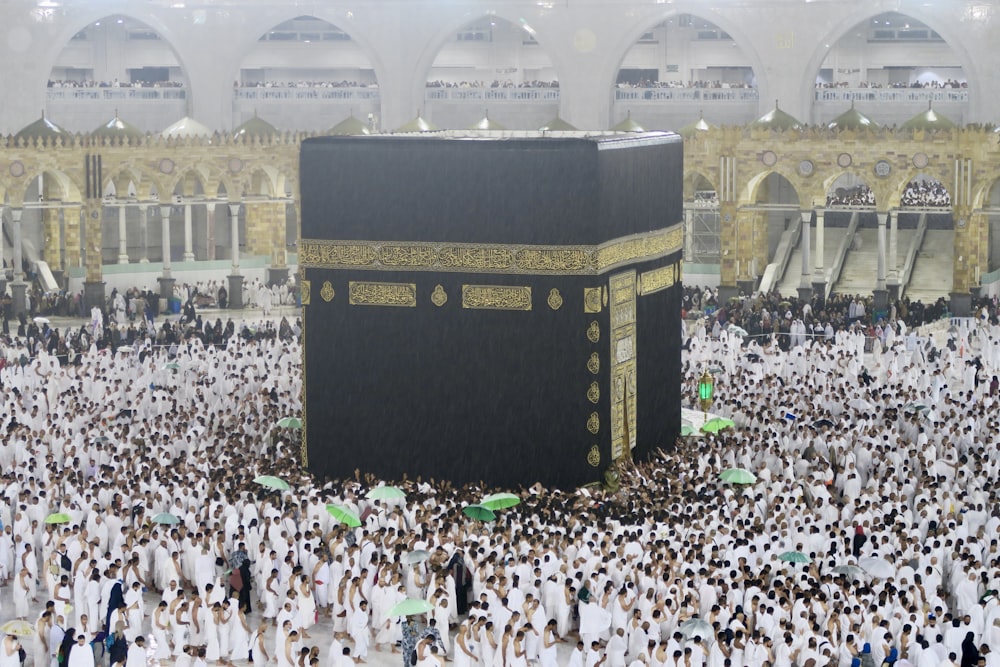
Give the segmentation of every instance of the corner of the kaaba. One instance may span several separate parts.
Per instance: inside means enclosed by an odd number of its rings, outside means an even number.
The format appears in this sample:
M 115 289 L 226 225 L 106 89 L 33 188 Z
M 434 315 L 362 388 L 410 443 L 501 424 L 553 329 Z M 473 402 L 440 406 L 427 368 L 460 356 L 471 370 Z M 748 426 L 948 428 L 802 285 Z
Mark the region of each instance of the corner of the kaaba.
M 309 470 L 323 478 L 351 478 L 356 470 L 390 480 L 431 478 L 509 488 L 542 484 L 566 489 L 597 481 L 622 455 L 641 459 L 674 441 L 680 429 L 680 357 L 681 143 L 658 135 L 630 137 L 618 151 L 611 139 L 455 141 L 444 138 L 382 137 L 302 142 L 302 230 L 299 258 L 303 281 L 305 436 Z

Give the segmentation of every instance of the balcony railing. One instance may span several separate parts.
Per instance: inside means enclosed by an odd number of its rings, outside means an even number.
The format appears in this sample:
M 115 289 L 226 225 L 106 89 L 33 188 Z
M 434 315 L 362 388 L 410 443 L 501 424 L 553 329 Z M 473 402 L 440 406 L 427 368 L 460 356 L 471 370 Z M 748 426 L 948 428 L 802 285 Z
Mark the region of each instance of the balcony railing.
M 379 89 L 375 87 L 243 87 L 234 89 L 235 100 L 262 101 L 281 101 L 288 100 L 307 103 L 311 101 L 336 101 L 379 100 Z
M 750 88 L 615 88 L 615 101 L 626 102 L 702 101 L 723 103 L 728 102 L 744 103 L 749 102 L 755 102 L 759 99 L 758 90 Z
M 48 101 L 75 101 L 79 100 L 92 101 L 136 101 L 159 100 L 182 100 L 186 98 L 186 90 L 180 87 L 152 88 L 71 88 L 47 88 L 47 97 Z
M 891 88 L 887 89 L 873 88 L 821 88 L 815 90 L 815 102 L 849 102 L 853 101 L 883 103 L 911 103 L 915 102 L 968 103 L 968 89 L 943 88 Z
M 532 103 L 537 102 L 550 103 L 559 101 L 559 88 L 426 88 L 425 99 L 429 101 L 471 101 Z

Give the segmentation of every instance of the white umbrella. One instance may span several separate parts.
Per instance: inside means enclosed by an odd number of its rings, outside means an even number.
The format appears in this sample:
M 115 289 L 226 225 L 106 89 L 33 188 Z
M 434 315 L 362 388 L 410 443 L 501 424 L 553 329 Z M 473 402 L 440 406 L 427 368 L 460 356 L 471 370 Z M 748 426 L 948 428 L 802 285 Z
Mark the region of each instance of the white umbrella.
M 690 639 L 696 636 L 700 636 L 703 641 L 711 641 L 714 637 L 714 630 L 713 626 L 703 619 L 697 618 L 693 618 L 686 621 L 679 626 L 679 631 L 683 634 L 686 639 Z
M 897 571 L 895 566 L 891 563 L 883 558 L 871 557 L 859 558 L 858 563 L 859 567 L 873 577 L 881 579 L 886 579 L 895 577 Z
M 872 411 L 875 407 L 869 402 L 859 398 L 856 398 L 848 401 L 848 406 L 857 410 L 862 411 Z
M 414 565 L 422 562 L 426 560 L 430 557 L 430 553 L 425 550 L 415 550 L 410 552 L 406 553 L 401 556 L 401 561 L 405 564 Z
M 34 319 L 33 317 L 33 322 L 40 325 L 45 324 L 49 324 L 50 320 L 44 317 L 35 317 Z

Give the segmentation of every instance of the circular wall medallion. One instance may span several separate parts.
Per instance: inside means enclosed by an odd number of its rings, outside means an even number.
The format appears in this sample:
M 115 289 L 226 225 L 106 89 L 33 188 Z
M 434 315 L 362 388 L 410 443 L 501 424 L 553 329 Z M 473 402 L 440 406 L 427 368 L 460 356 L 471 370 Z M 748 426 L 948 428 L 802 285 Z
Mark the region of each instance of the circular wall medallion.
M 769 150 L 762 153 L 761 158 L 761 162 L 765 165 L 769 167 L 774 166 L 778 160 L 777 156 L 775 152 Z
M 553 310 L 558 310 L 563 304 L 563 299 L 558 289 L 552 288 L 548 296 L 547 301 L 549 307 Z
M 800 175 L 805 176 L 811 176 L 814 172 L 814 164 L 809 160 L 802 160 L 798 166 L 798 171 Z
M 919 169 L 922 169 L 928 166 L 929 162 L 928 156 L 924 153 L 918 153 L 913 156 L 912 160 L 913 166 Z
M 593 467 L 598 467 L 600 463 L 601 458 L 599 449 L 597 445 L 592 445 L 587 456 L 587 460 L 589 464 Z
M 837 164 L 842 168 L 846 168 L 852 165 L 853 161 L 852 156 L 847 153 L 840 153 L 837 158 Z
M 13 161 L 9 167 L 9 173 L 14 177 L 20 177 L 24 175 L 25 169 L 23 163 L 19 161 Z
M 231 173 L 238 173 L 242 170 L 243 166 L 243 162 L 240 158 L 234 157 L 229 160 L 228 167 Z
M 888 161 L 884 160 L 879 160 L 874 166 L 874 171 L 875 175 L 882 178 L 886 177 L 890 174 L 892 169 L 891 165 Z
M 174 162 L 167 158 L 165 158 L 160 161 L 159 168 L 162 173 L 167 174 L 171 174 L 174 169 Z
M 440 307 L 447 303 L 448 297 L 442 285 L 438 284 L 434 289 L 431 295 L 431 301 L 435 306 Z

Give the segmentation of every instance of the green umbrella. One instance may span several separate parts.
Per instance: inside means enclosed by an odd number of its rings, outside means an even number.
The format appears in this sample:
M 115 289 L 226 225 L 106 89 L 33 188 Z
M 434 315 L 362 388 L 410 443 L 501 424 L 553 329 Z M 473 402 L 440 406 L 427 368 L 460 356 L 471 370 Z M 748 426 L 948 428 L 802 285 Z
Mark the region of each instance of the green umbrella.
M 703 432 L 710 433 L 716 433 L 726 428 L 730 428 L 734 426 L 734 421 L 720 417 L 714 417 L 706 422 L 701 429 Z
M 180 364 L 176 362 L 169 362 L 163 366 L 164 371 L 165 370 L 179 370 L 180 368 Z
M 169 513 L 161 513 L 152 517 L 151 521 L 156 524 L 173 525 L 180 523 L 180 520 L 175 516 Z
M 462 510 L 465 515 L 477 520 L 486 522 L 495 520 L 496 516 L 493 511 L 488 508 L 481 505 L 473 504 L 467 506 Z
M 395 605 L 389 610 L 388 617 L 410 616 L 422 614 L 432 611 L 435 607 L 426 600 L 407 598 Z
M 509 493 L 496 493 L 483 498 L 480 503 L 481 506 L 493 511 L 501 509 L 505 509 L 520 504 L 520 499 L 517 495 Z
M 359 527 L 362 525 L 359 517 L 354 512 L 343 506 L 334 504 L 329 504 L 325 506 L 327 511 L 334 519 L 351 527 Z
M 778 556 L 778 559 L 786 562 L 795 563 L 811 563 L 810 558 L 802 552 L 794 551 L 789 551 L 783 553 Z
M 697 435 L 699 431 L 692 426 L 688 424 L 682 424 L 681 429 L 681 436 L 685 437 Z
M 277 426 L 283 428 L 302 429 L 302 421 L 300 418 L 292 417 L 286 417 L 281 419 L 277 422 Z
M 287 482 L 277 477 L 268 475 L 263 475 L 254 479 L 254 482 L 264 487 L 276 490 L 289 490 L 290 486 Z
M 750 471 L 740 468 L 731 468 L 722 472 L 719 477 L 723 482 L 735 484 L 754 484 L 757 480 L 756 476 Z
M 61 524 L 68 523 L 72 521 L 72 517 L 65 513 L 52 513 L 45 518 L 44 523 L 49 524 Z
M 367 499 L 378 500 L 405 499 L 406 495 L 404 491 L 394 486 L 378 486 L 368 491 L 366 495 Z

